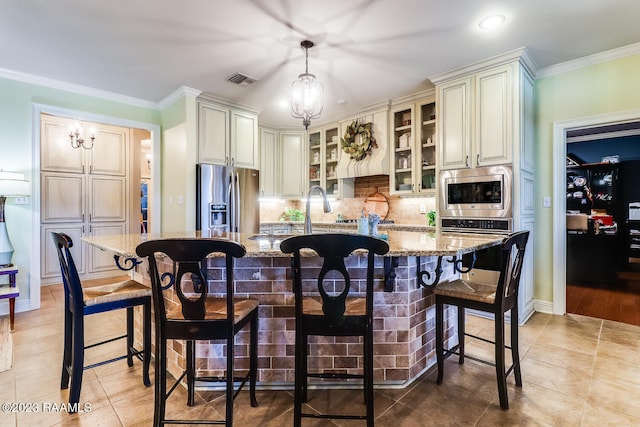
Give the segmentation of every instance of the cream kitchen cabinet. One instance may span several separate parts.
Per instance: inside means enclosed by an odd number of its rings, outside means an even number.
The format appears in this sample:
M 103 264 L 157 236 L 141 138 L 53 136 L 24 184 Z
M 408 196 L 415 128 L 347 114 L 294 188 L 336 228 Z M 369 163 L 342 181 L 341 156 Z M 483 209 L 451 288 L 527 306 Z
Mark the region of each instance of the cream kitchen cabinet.
M 299 198 L 303 196 L 305 190 L 304 186 L 306 181 L 304 173 L 305 168 L 304 155 L 304 132 L 278 130 L 272 129 L 260 128 L 260 191 L 261 197 L 272 197 Z
M 413 102 L 394 106 L 391 111 L 390 118 L 390 126 L 392 130 L 391 159 L 390 190 L 394 194 L 420 194 L 431 195 L 435 194 L 436 180 L 436 107 L 433 91 L 431 95 Z
M 278 165 L 279 147 L 277 131 L 260 127 L 260 178 L 259 182 L 260 188 L 260 197 L 274 197 L 278 196 Z
M 440 169 L 454 169 L 512 163 L 514 147 L 518 145 L 520 140 L 520 124 L 522 107 L 528 100 L 522 98 L 522 85 L 530 84 L 518 61 L 511 62 L 476 71 L 472 74 L 444 82 L 437 85 L 438 124 L 440 148 Z
M 74 120 L 42 114 L 41 121 L 40 170 L 45 171 L 82 174 L 89 173 L 117 176 L 127 176 L 127 155 L 129 147 L 129 129 L 120 127 L 94 123 L 83 122 L 81 135 L 88 141 L 89 137 L 89 129 L 94 129 L 95 140 L 91 149 L 73 148 L 70 143 L 70 126 L 75 126 Z
M 219 102 L 212 102 L 207 99 L 203 99 L 198 101 L 198 159 L 199 163 L 228 165 L 254 169 L 259 169 L 260 164 L 259 149 L 258 116 L 256 111 L 245 110 Z
M 80 273 L 95 276 L 108 271 L 116 271 L 112 256 L 90 249 L 81 242 L 81 237 L 95 233 L 116 232 L 123 233 L 128 230 L 129 219 L 130 175 L 128 157 L 130 153 L 130 132 L 128 128 L 85 122 L 81 124 L 85 131 L 93 127 L 95 138 L 92 149 L 72 148 L 69 139 L 70 126 L 75 126 L 75 120 L 42 114 L 41 119 L 40 167 L 40 210 L 42 259 L 41 276 L 44 282 L 58 280 L 60 275 L 56 252 L 50 236 L 50 231 L 63 231 L 73 239 L 76 261 Z M 83 138 L 88 139 L 86 132 Z
M 338 123 L 333 123 L 308 130 L 307 135 L 308 144 L 307 149 L 308 182 L 307 191 L 314 185 L 318 185 L 325 189 L 327 196 L 331 196 L 339 198 L 348 197 L 353 197 L 353 179 L 347 179 L 339 178 L 339 163 L 342 161 L 340 156 L 346 156 L 341 148 L 341 135 Z
M 85 246 L 80 240 L 81 236 L 110 233 L 126 233 L 128 221 L 128 202 L 130 193 L 127 187 L 127 178 L 103 175 L 41 172 L 41 240 L 43 249 L 42 278 L 59 277 L 59 270 L 55 267 L 57 263 L 57 254 L 50 238 L 50 231 L 61 231 L 69 234 L 81 256 L 75 260 L 81 274 L 116 270 L 112 256 Z

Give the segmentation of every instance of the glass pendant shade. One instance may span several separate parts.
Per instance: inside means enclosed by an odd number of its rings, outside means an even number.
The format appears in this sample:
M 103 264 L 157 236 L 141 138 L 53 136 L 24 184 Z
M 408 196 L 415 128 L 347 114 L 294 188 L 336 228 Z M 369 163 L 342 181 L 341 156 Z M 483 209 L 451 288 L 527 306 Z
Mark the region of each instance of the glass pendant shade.
M 315 81 L 315 75 L 308 72 L 308 48 L 313 47 L 313 42 L 306 40 L 300 44 L 305 50 L 306 65 L 305 68 L 305 73 L 300 74 L 297 80 L 292 83 L 291 92 L 291 113 L 294 118 L 302 118 L 306 130 L 310 124 L 312 119 L 319 118 L 323 108 L 323 85 L 319 82 Z

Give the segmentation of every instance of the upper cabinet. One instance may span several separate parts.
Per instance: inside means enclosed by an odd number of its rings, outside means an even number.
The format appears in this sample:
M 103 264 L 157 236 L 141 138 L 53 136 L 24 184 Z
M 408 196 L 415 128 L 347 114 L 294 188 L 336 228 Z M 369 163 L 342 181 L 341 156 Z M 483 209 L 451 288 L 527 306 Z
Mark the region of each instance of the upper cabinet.
M 529 135 L 524 136 L 523 132 L 532 132 L 525 127 L 533 125 L 527 122 L 527 111 L 533 103 L 533 83 L 531 77 L 517 58 L 508 58 L 505 62 L 468 72 L 462 72 L 460 76 L 450 78 L 439 76 L 433 80 L 437 84 L 438 132 L 440 169 L 470 168 L 525 161 L 525 159 L 515 159 L 514 154 L 533 156 L 531 145 L 525 146 L 521 144 L 529 140 Z M 532 168 L 534 160 L 530 159 L 525 162 Z M 529 149 L 529 154 L 522 152 Z
M 260 158 L 259 153 L 258 112 L 247 109 L 243 109 L 236 106 L 219 102 L 214 102 L 208 99 L 199 99 L 198 104 L 198 163 L 227 165 L 255 169 L 259 169 Z
M 305 176 L 304 157 L 305 153 L 304 132 L 278 130 L 266 128 L 260 128 L 260 197 L 282 197 L 299 198 L 304 195 L 306 180 Z
M 392 128 L 391 161 L 390 187 L 391 193 L 400 194 L 434 194 L 436 185 L 436 109 L 435 98 L 432 90 L 430 95 L 410 103 L 406 103 L 393 107 L 390 116 L 390 127 Z
M 341 157 L 346 155 L 342 152 L 340 140 L 339 127 L 337 123 L 334 123 L 321 127 L 309 129 L 307 133 L 307 138 L 308 142 L 307 149 L 308 181 L 307 191 L 314 185 L 318 185 L 325 189 L 327 196 L 344 197 L 353 197 L 353 186 L 350 179 L 348 183 L 338 177 L 338 165 Z
M 43 114 L 41 118 L 41 142 L 46 140 L 46 144 L 41 144 L 41 151 L 40 155 L 42 171 L 83 174 L 87 173 L 116 176 L 123 176 L 127 175 L 128 129 L 109 125 L 92 123 L 82 123 L 81 137 L 89 141 L 89 128 L 93 129 L 95 137 L 92 149 L 73 148 L 70 143 L 69 132 L 69 119 Z

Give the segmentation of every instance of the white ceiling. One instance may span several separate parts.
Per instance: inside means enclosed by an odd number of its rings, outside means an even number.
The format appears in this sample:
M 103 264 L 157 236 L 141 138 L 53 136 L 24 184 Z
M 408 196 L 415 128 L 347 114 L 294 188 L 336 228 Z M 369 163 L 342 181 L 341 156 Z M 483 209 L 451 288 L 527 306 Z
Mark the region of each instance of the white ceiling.
M 263 109 L 260 122 L 276 125 L 302 127 L 300 120 L 290 118 L 289 108 L 280 106 L 287 99 L 291 83 L 304 69 L 304 53 L 298 44 L 307 37 L 317 45 L 309 51 L 309 69 L 325 86 L 325 111 L 315 123 L 327 122 L 366 105 L 416 92 L 431 87 L 428 77 L 521 47 L 527 47 L 540 68 L 635 43 L 640 41 L 640 0 L 244 0 L 0 0 L 0 69 L 36 75 L 155 102 L 160 101 L 182 85 Z M 508 20 L 495 32 L 482 31 L 477 24 L 482 17 L 494 13 L 503 14 Z M 225 81 L 237 71 L 255 78 L 257 82 L 245 88 Z

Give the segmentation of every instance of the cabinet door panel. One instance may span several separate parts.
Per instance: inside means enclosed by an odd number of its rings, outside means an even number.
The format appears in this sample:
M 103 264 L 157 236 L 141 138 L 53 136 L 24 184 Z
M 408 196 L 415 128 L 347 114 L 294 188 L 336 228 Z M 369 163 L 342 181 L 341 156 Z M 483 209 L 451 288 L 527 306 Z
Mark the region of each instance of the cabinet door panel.
M 198 120 L 199 122 L 199 150 L 198 157 L 200 163 L 219 164 L 225 165 L 229 161 L 228 142 L 229 129 L 228 124 L 229 113 L 228 109 L 207 104 L 200 104 Z
M 86 273 L 85 250 L 85 245 L 81 240 L 83 233 L 83 229 L 82 225 L 76 224 L 46 224 L 41 226 L 41 278 L 47 278 L 58 279 L 49 281 L 49 283 L 62 283 L 62 278 L 58 258 L 57 251 L 50 234 L 53 231 L 67 234 L 72 240 L 74 244 L 70 249 L 79 274 Z
M 235 166 L 247 168 L 257 169 L 259 164 L 259 152 L 257 128 L 257 116 L 247 113 L 236 111 L 231 111 L 231 144 L 233 152 L 232 157 Z
M 113 257 L 113 253 L 101 250 L 93 246 L 89 246 L 89 273 L 103 271 L 118 270 Z M 124 222 L 119 224 L 90 224 L 90 234 L 92 237 L 109 235 L 121 234 L 125 234 L 125 226 Z
M 91 158 L 90 173 L 120 176 L 125 176 L 127 171 L 126 156 L 128 152 L 128 129 L 112 126 L 100 125 L 96 130 L 96 136 L 93 149 L 89 150 Z
M 43 114 L 41 115 L 40 156 L 41 170 L 46 171 L 77 173 L 84 173 L 84 157 L 86 150 L 81 148 L 75 149 L 70 145 L 69 130 L 70 121 L 67 119 L 55 117 Z
M 304 194 L 303 186 L 306 181 L 304 178 L 304 141 L 302 133 L 280 133 L 282 167 L 280 169 L 281 175 L 281 195 L 284 197 L 300 197 Z
M 470 79 L 465 79 L 440 87 L 440 96 L 437 102 L 441 126 L 438 126 L 440 138 L 440 154 L 441 162 L 440 167 L 444 169 L 470 167 L 470 145 L 471 141 L 470 126 L 470 99 L 471 83 Z
M 125 183 L 125 179 L 117 178 L 95 177 L 91 177 L 89 181 L 89 187 L 88 192 L 90 196 L 89 221 L 125 221 L 126 217 L 127 195 Z
M 261 130 L 260 151 L 260 189 L 261 197 L 273 197 L 277 195 L 277 184 L 278 171 L 277 158 L 278 154 L 277 145 L 277 133 L 274 131 L 263 129 Z
M 473 161 L 475 166 L 481 166 L 511 162 L 511 147 L 513 142 L 512 129 L 513 116 L 512 111 L 511 69 L 506 67 L 478 74 L 476 81 L 476 103 L 475 107 L 476 127 L 475 141 L 476 145 L 476 157 Z
M 42 199 L 41 206 L 41 222 L 45 223 L 50 222 L 84 222 L 84 208 L 83 197 L 85 185 L 85 177 L 81 175 L 69 175 L 46 173 L 41 174 L 41 195 Z

